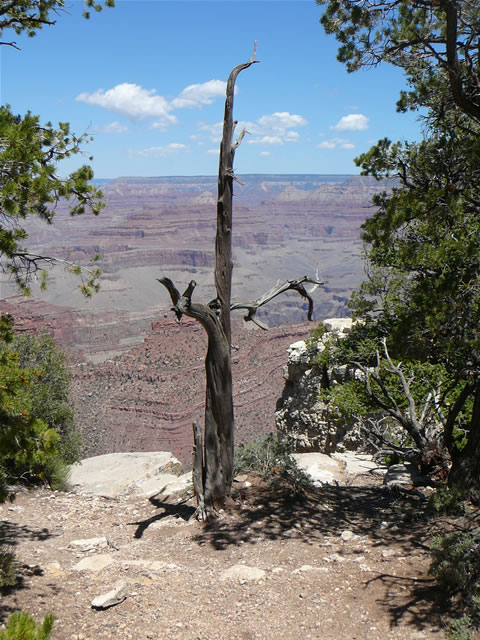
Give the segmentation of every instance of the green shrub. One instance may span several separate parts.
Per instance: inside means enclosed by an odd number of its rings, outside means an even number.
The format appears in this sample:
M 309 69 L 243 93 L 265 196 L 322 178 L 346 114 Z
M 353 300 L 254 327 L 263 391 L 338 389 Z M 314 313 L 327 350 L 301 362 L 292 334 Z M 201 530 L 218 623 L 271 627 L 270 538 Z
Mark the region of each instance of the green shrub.
M 268 434 L 238 448 L 235 453 L 234 460 L 234 474 L 248 471 L 257 473 L 269 482 L 273 483 L 283 480 L 290 484 L 295 488 L 308 487 L 312 485 L 310 477 L 300 468 L 292 455 L 293 451 L 292 445 L 285 439 L 278 439 L 272 434 Z
M 69 479 L 71 471 L 71 467 L 62 457 L 51 457 L 47 462 L 45 470 L 45 475 L 48 480 L 48 484 L 52 490 L 64 492 L 69 490 L 70 486 L 69 483 Z
M 17 581 L 17 563 L 15 553 L 5 546 L 0 546 L 0 589 L 12 587 L 16 585 Z
M 42 373 L 39 381 L 28 390 L 32 405 L 32 411 L 58 433 L 60 437 L 58 446 L 62 457 L 68 464 L 72 464 L 80 459 L 82 444 L 80 433 L 76 430 L 73 410 L 70 401 L 70 374 L 66 362 L 66 356 L 50 335 L 46 334 L 36 337 L 28 334 L 16 335 L 11 348 L 17 353 L 19 366 L 28 370 L 38 370 Z
M 307 349 L 309 345 L 316 346 L 316 343 L 323 337 L 327 330 L 324 324 L 321 321 L 316 328 L 310 331 L 309 335 L 306 341 Z
M 47 640 L 50 636 L 52 631 L 54 620 L 54 615 L 46 615 L 43 622 L 37 626 L 35 619 L 26 612 L 16 612 L 10 615 L 7 622 L 7 630 L 0 633 L 0 640 Z
M 434 538 L 432 545 L 432 563 L 430 569 L 430 573 L 435 576 L 437 582 L 451 597 L 455 597 L 460 611 L 463 615 L 452 623 L 446 636 L 452 640 L 468 640 L 473 632 L 480 627 L 480 528 L 472 531 L 455 532 L 447 535 Z
M 480 593 L 480 529 L 469 532 L 456 532 L 443 536 L 438 536 L 433 539 L 432 546 L 432 563 L 430 571 L 440 585 L 444 587 L 452 594 L 460 594 L 467 603 L 476 593 Z
M 475 627 L 473 626 L 472 619 L 468 615 L 464 615 L 460 618 L 454 620 L 446 631 L 446 636 L 447 640 L 471 640 L 475 631 Z
M 465 515 L 467 511 L 465 500 L 466 496 L 464 492 L 457 488 L 450 488 L 442 487 L 430 496 L 427 505 L 427 510 L 431 512 L 436 516 L 442 515 L 451 516 L 456 516 Z
M 79 459 L 81 449 L 79 435 L 75 428 L 72 410 L 69 403 L 70 378 L 63 355 L 49 335 L 38 338 L 26 335 L 15 337 L 8 342 L 0 343 L 0 501 L 6 500 L 12 492 L 9 487 L 20 484 L 32 485 L 46 483 L 57 489 L 66 488 L 68 473 L 66 465 L 71 464 Z

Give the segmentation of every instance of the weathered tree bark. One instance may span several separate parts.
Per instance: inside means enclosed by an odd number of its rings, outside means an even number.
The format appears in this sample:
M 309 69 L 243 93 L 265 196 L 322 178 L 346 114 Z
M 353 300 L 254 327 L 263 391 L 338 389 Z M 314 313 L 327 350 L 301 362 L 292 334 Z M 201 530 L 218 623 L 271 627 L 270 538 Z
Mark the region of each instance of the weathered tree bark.
M 216 300 L 208 305 L 191 303 L 191 297 L 196 284 L 193 280 L 181 296 L 171 280 L 166 277 L 158 281 L 167 288 L 174 305 L 173 309 L 179 321 L 183 314 L 194 318 L 202 324 L 208 336 L 208 347 L 205 361 L 206 381 L 203 469 L 202 477 L 203 495 L 197 493 L 198 503 L 198 518 L 204 519 L 222 505 L 231 490 L 233 462 L 233 406 L 230 341 L 226 337 L 219 315 Z
M 194 427 L 195 452 L 194 465 L 194 486 L 198 501 L 197 514 L 198 519 L 205 519 L 223 505 L 231 490 L 233 467 L 234 437 L 234 421 L 231 362 L 231 330 L 230 313 L 232 309 L 248 309 L 248 314 L 244 320 L 252 320 L 260 325 L 254 318 L 257 309 L 277 295 L 290 289 L 295 290 L 309 301 L 309 318 L 311 320 L 313 300 L 302 284 L 308 282 L 319 285 L 324 283 L 306 276 L 277 285 L 256 301 L 231 304 L 232 263 L 232 204 L 234 172 L 233 167 L 234 154 L 245 132 L 241 132 L 237 141 L 233 142 L 235 123 L 233 119 L 233 102 L 235 81 L 240 72 L 255 63 L 255 49 L 251 60 L 234 68 L 227 81 L 223 134 L 221 142 L 218 179 L 217 226 L 215 249 L 215 275 L 216 298 L 207 305 L 192 303 L 191 299 L 196 283 L 192 280 L 182 296 L 169 278 L 158 280 L 169 292 L 177 319 L 180 320 L 183 314 L 197 319 L 203 325 L 208 337 L 208 347 L 205 361 L 206 381 L 204 437 L 203 452 L 198 428 Z
M 466 493 L 470 499 L 475 505 L 480 506 L 480 381 L 477 381 L 475 387 L 471 421 L 467 435 L 467 443 L 461 451 L 455 450 L 452 455 L 452 467 L 449 474 L 448 481 L 449 486 L 458 488 Z

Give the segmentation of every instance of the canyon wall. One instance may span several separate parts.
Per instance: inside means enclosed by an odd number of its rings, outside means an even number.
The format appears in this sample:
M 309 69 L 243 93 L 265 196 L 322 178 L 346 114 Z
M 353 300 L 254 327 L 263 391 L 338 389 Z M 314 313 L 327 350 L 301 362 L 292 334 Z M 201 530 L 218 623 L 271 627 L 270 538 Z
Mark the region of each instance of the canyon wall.
M 60 266 L 51 271 L 49 290 L 44 293 L 33 287 L 33 294 L 53 304 L 78 309 L 148 313 L 153 320 L 159 307 L 169 308 L 168 295 L 155 279 L 168 275 L 181 289 L 193 278 L 198 284 L 195 294 L 197 301 L 213 299 L 214 290 L 212 273 L 216 217 L 216 178 L 204 176 L 169 178 L 120 178 L 104 185 L 106 207 L 97 218 L 86 215 L 72 219 L 65 209 L 59 208 L 53 226 L 34 221 L 29 224 L 29 248 L 33 251 L 88 265 L 97 252 L 102 257 L 98 265 L 103 271 L 101 291 L 87 304 L 77 289 L 78 281 Z M 317 274 L 326 284 L 317 297 L 316 318 L 347 316 L 347 302 L 351 291 L 364 278 L 361 258 L 360 226 L 371 212 L 371 196 L 384 189 L 383 185 L 370 178 L 351 176 L 248 176 L 240 176 L 244 186 L 235 185 L 233 243 L 234 249 L 233 296 L 238 299 L 255 298 L 279 280 Z M 277 299 L 262 312 L 263 320 L 272 325 L 303 320 L 303 310 L 293 294 Z M 2 298 L 17 293 L 12 284 L 2 281 Z
M 0 280 L 3 301 L 0 309 L 16 316 L 18 331 L 48 331 L 70 354 L 74 402 L 78 425 L 85 437 L 87 455 L 119 451 L 170 450 L 184 462 L 190 463 L 192 420 L 202 420 L 204 387 L 203 363 L 206 340 L 202 329 L 191 320 L 176 324 L 170 311 L 170 299 L 156 279 L 168 275 L 181 291 L 192 278 L 198 283 L 193 300 L 204 303 L 214 297 L 213 272 L 216 211 L 216 177 L 198 176 L 167 178 L 119 178 L 104 185 L 106 207 L 98 217 L 84 215 L 73 219 L 60 206 L 52 226 L 29 221 L 29 250 L 88 265 L 97 252 L 101 255 L 101 291 L 87 302 L 77 290 L 78 283 L 67 270 L 57 266 L 51 273 L 46 293 L 33 287 L 34 298 L 22 298 L 8 281 Z M 235 186 L 233 243 L 234 249 L 233 299 L 255 299 L 278 281 L 307 274 L 327 281 L 315 291 L 315 319 L 347 316 L 349 294 L 363 279 L 360 226 L 371 212 L 371 197 L 386 187 L 371 179 L 351 176 L 245 176 L 239 177 L 245 186 Z M 289 344 L 305 337 L 312 325 L 305 324 L 306 306 L 296 293 L 279 297 L 258 314 L 272 328 L 269 332 L 245 329 L 239 315 L 234 322 L 233 364 L 237 443 L 273 430 L 275 405 L 283 387 L 282 370 Z

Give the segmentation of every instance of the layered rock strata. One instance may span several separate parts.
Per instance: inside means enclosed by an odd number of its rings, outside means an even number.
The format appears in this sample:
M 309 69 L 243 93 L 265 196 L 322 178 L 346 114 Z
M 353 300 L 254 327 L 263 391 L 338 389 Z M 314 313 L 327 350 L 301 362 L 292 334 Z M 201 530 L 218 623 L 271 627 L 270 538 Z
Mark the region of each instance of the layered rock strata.
M 320 452 L 329 454 L 335 451 L 356 450 L 361 449 L 365 444 L 359 430 L 354 423 L 349 423 L 332 416 L 327 405 L 320 397 L 320 391 L 325 385 L 327 376 L 330 385 L 344 381 L 346 372 L 344 368 L 331 368 L 327 370 L 321 365 L 313 364 L 312 360 L 325 349 L 325 345 L 333 339 L 342 339 L 351 330 L 352 322 L 348 317 L 341 319 L 328 319 L 323 321 L 326 331 L 316 344 L 309 341 L 302 340 L 292 344 L 288 349 L 288 361 L 283 371 L 285 383 L 282 395 L 278 401 L 275 416 L 277 429 L 279 433 L 291 440 L 297 452 Z

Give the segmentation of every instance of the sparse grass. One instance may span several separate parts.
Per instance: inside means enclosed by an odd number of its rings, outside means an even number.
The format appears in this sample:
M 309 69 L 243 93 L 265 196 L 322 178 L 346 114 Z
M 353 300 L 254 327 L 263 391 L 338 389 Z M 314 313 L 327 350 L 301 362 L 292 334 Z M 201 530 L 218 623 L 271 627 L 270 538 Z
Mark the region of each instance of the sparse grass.
M 283 481 L 291 485 L 295 490 L 312 486 L 311 479 L 298 465 L 296 461 L 292 456 L 293 449 L 290 443 L 284 439 L 277 439 L 272 433 L 237 448 L 234 459 L 234 475 L 243 472 L 256 472 L 264 479 L 273 484 Z

